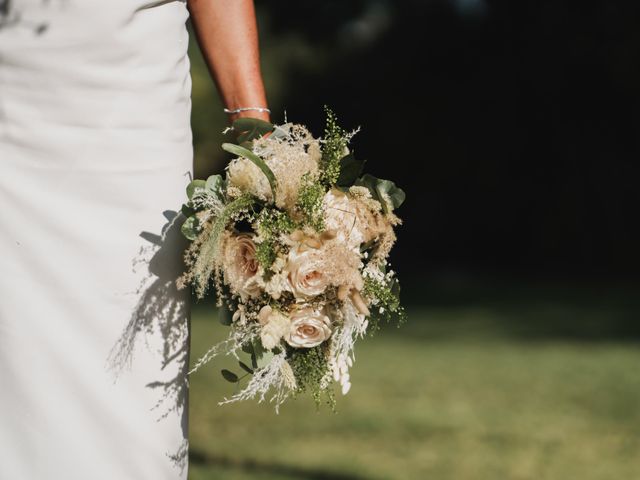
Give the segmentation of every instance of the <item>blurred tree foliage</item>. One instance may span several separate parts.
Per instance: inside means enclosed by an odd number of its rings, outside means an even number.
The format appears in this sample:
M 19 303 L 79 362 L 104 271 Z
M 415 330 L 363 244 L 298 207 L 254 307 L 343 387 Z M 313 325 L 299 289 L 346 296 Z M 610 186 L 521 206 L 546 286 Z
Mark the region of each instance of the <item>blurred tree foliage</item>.
M 356 155 L 368 160 L 367 171 L 393 180 L 407 191 L 407 201 L 398 213 L 405 219 L 394 261 L 402 273 L 449 272 L 492 272 L 613 278 L 638 275 L 640 262 L 634 229 L 640 200 L 637 189 L 639 80 L 640 32 L 637 27 L 638 4 L 617 1 L 582 4 L 561 0 L 530 2 L 470 0 L 362 0 L 313 2 L 258 0 L 264 74 L 274 121 L 283 121 L 285 110 L 289 120 L 306 123 L 319 135 L 322 130 L 322 104 L 331 105 L 345 128 L 363 127 L 354 140 Z M 221 168 L 225 157 L 219 148 L 225 118 L 197 50 L 192 48 L 193 76 L 193 125 L 198 177 Z

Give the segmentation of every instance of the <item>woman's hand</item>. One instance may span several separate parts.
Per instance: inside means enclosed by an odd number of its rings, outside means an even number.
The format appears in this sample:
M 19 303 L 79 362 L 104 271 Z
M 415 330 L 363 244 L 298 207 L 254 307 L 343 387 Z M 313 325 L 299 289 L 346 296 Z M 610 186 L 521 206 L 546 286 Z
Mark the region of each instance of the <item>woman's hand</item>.
M 190 13 L 200 48 L 226 108 L 231 110 L 246 107 L 268 107 L 260 67 L 257 28 L 253 0 L 187 0 Z M 270 121 L 269 113 L 250 110 L 228 115 L 230 122 L 238 118 L 251 117 Z

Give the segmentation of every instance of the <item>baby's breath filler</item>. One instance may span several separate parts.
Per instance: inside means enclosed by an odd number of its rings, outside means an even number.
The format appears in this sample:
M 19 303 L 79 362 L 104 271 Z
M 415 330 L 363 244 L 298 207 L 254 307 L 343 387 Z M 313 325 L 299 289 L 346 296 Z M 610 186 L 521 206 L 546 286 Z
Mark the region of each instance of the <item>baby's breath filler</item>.
M 309 226 L 315 230 L 320 231 L 324 230 L 324 222 L 323 201 L 326 190 L 323 184 L 306 173 L 303 177 L 296 206 L 302 217 L 302 223 Z
M 326 123 L 324 135 L 322 142 L 323 147 L 322 152 L 322 162 L 321 166 L 322 174 L 322 178 L 326 184 L 331 186 L 335 185 L 340 175 L 341 166 L 340 162 L 349 152 L 348 145 L 352 137 L 356 134 L 358 130 L 351 132 L 346 132 L 343 128 L 338 125 L 337 118 L 335 114 L 329 107 L 325 106 L 326 119 Z
M 324 401 L 335 410 L 335 385 L 345 396 L 351 388 L 350 369 L 354 364 L 356 340 L 378 329 L 380 319 L 406 318 L 399 301 L 399 287 L 394 273 L 388 269 L 388 255 L 396 239 L 394 230 L 401 222 L 394 212 L 404 200 L 404 192 L 392 182 L 361 173 L 363 164 L 349 150 L 350 141 L 358 130 L 348 132 L 338 125 L 335 114 L 326 107 L 327 120 L 323 138 L 316 140 L 305 126 L 297 124 L 272 125 L 257 119 L 239 119 L 232 130 L 255 132 L 241 137 L 242 146 L 225 143 L 222 148 L 238 157 L 232 159 L 224 176 L 214 175 L 205 180 L 194 180 L 187 189 L 188 200 L 181 210 L 185 218 L 181 231 L 191 243 L 185 252 L 186 270 L 177 283 L 179 288 L 192 287 L 198 299 L 214 289 L 221 313 L 221 323 L 230 327 L 229 339 L 210 348 L 196 363 L 191 374 L 219 355 L 232 355 L 238 362 L 236 371 L 224 369 L 221 373 L 226 380 L 235 384 L 236 392 L 219 404 L 225 404 L 247 399 L 270 400 L 278 411 L 284 400 L 307 393 L 319 407 Z
M 336 404 L 335 395 L 332 388 L 328 385 L 323 385 L 323 379 L 330 373 L 327 357 L 328 353 L 327 349 L 323 344 L 309 349 L 292 349 L 289 362 L 293 371 L 297 384 L 296 394 L 301 394 L 307 392 L 311 394 L 317 406 L 321 404 L 324 396 L 328 405 L 334 410 Z
M 264 208 L 255 217 L 254 222 L 255 230 L 258 235 L 254 239 L 257 245 L 256 253 L 258 261 L 266 271 L 270 271 L 273 264 L 277 257 L 280 247 L 277 240 L 283 235 L 289 234 L 296 228 L 296 224 L 285 211 Z
M 370 301 L 371 307 L 371 320 L 369 324 L 370 332 L 378 330 L 380 320 L 384 320 L 389 323 L 396 318 L 402 324 L 406 319 L 406 312 L 400 303 L 399 292 L 399 284 L 395 278 L 387 274 L 379 278 L 375 278 L 368 276 L 364 278 L 363 295 Z

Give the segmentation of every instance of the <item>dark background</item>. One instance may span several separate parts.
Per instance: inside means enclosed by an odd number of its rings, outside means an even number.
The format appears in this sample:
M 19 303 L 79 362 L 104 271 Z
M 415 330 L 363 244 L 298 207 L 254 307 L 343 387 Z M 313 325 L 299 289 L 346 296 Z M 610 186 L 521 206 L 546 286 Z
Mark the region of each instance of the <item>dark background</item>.
M 392 179 L 407 192 L 407 201 L 398 213 L 404 220 L 392 259 L 403 277 L 453 281 L 482 278 L 574 282 L 618 283 L 637 279 L 639 260 L 637 237 L 631 233 L 637 222 L 638 143 L 637 134 L 640 38 L 638 8 L 632 2 L 504 1 L 462 0 L 420 1 L 332 0 L 319 2 L 258 1 L 265 80 L 274 122 L 283 122 L 285 110 L 289 120 L 308 124 L 318 136 L 323 132 L 323 103 L 333 107 L 345 128 L 363 127 L 352 143 L 357 156 L 368 160 L 367 170 L 377 176 Z M 193 128 L 201 173 L 222 168 L 210 122 Z M 211 109 L 216 100 L 194 103 L 194 119 L 213 114 L 198 109 Z
M 640 478 L 640 352 L 639 237 L 634 235 L 640 203 L 637 190 L 640 16 L 635 3 L 501 0 L 324 0 L 320 2 L 257 0 L 263 71 L 274 122 L 287 120 L 308 124 L 317 136 L 323 133 L 323 104 L 332 106 L 345 128 L 363 127 L 352 143 L 357 157 L 368 159 L 367 172 L 392 180 L 407 191 L 407 202 L 397 211 L 404 221 L 391 260 L 401 279 L 408 320 L 400 329 L 384 325 L 381 333 L 358 342 L 352 389 L 346 397 L 338 396 L 339 415 L 315 411 L 309 399 L 291 402 L 277 417 L 269 404 L 214 408 L 211 401 L 229 393 L 229 386 L 220 378 L 219 368 L 238 369 L 233 360 L 213 366 L 192 383 L 190 479 L 269 480 L 297 479 L 372 480 L 384 479 L 493 480 L 497 478 L 527 480 Z M 198 178 L 223 169 L 227 158 L 219 147 L 227 120 L 196 46 L 192 43 L 193 125 Z M 210 303 L 195 306 L 192 348 L 194 359 L 227 333 L 212 319 Z

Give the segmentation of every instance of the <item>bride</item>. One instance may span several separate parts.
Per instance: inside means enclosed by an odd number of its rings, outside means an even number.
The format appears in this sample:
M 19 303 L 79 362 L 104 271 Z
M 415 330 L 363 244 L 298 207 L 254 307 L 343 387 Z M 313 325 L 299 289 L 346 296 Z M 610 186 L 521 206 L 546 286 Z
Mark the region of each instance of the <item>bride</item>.
M 269 119 L 260 71 L 253 1 L 247 0 L 0 0 L 0 297 L 0 478 L 15 480 L 162 480 L 187 479 L 189 322 L 188 298 L 173 285 L 182 268 L 180 236 L 175 233 L 181 218 L 174 210 L 184 201 L 184 190 L 192 171 L 191 94 L 186 19 L 191 16 L 199 43 L 231 120 L 241 115 Z

